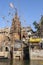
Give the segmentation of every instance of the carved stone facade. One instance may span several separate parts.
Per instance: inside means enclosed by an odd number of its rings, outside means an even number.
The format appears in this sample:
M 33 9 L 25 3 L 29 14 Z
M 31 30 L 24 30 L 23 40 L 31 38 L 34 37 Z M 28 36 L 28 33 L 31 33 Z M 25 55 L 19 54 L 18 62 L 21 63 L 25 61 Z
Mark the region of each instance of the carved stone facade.
M 9 38 L 10 37 L 9 33 L 10 35 L 10 28 L 1 28 L 0 31 L 0 42 L 4 41 L 8 35 Z
M 12 25 L 10 30 L 11 38 L 12 40 L 19 39 L 20 39 L 21 28 L 21 24 L 18 17 L 17 13 L 16 12 L 15 16 L 12 21 Z

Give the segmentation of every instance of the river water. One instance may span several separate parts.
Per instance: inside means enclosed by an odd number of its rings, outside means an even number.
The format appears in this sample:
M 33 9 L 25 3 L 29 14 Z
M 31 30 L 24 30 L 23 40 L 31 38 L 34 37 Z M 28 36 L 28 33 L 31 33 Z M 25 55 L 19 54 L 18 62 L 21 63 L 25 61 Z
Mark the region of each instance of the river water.
M 7 59 L 6 61 L 6 59 L 2 59 L 2 61 L 0 58 L 0 65 L 43 65 L 43 61 L 34 61 L 36 60 L 32 61 L 28 61 L 24 60 L 26 61 L 14 60 L 12 61 Z

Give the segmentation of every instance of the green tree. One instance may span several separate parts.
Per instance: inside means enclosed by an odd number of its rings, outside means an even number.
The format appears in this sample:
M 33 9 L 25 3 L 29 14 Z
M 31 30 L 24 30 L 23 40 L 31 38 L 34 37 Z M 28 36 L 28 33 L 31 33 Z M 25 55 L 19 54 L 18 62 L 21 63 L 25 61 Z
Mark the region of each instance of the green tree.
M 41 38 L 43 31 L 42 33 L 43 29 L 43 17 L 42 15 L 39 23 L 38 24 L 35 20 L 33 23 L 33 24 L 35 28 L 38 33 L 38 37 L 39 35 Z
M 39 24 L 35 21 L 34 20 L 33 24 L 36 30 L 38 36 L 40 36 L 40 28 Z
M 33 24 L 36 30 L 38 31 L 39 27 L 39 24 L 35 21 L 34 20 Z

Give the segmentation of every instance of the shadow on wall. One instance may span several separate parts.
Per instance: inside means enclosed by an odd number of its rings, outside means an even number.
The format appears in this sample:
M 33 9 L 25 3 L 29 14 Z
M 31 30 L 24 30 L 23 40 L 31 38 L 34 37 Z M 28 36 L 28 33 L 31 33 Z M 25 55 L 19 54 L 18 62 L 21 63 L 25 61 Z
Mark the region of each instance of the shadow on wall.
M 23 48 L 24 57 L 22 58 L 25 60 L 30 60 L 29 49 L 29 47 L 27 46 Z

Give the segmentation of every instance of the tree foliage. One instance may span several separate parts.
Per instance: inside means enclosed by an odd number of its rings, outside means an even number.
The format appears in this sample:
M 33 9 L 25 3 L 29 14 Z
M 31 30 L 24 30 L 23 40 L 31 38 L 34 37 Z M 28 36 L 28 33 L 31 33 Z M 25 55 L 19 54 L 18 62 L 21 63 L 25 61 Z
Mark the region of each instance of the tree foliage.
M 35 21 L 34 20 L 33 24 L 36 30 L 37 29 L 38 31 L 39 28 L 39 24 Z
M 43 29 L 43 17 L 42 15 L 39 23 L 38 24 L 35 20 L 33 23 L 34 26 L 38 33 L 38 36 L 41 36 L 42 32 L 41 32 Z

